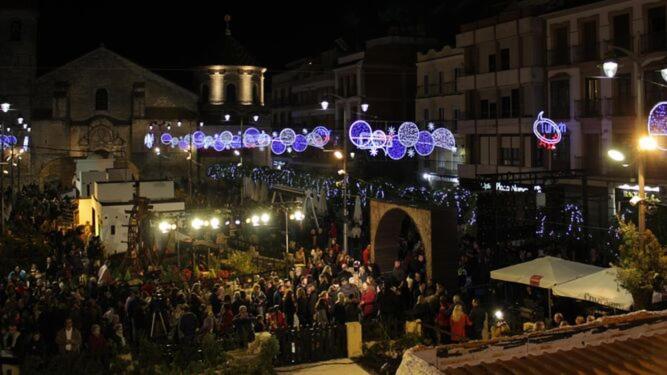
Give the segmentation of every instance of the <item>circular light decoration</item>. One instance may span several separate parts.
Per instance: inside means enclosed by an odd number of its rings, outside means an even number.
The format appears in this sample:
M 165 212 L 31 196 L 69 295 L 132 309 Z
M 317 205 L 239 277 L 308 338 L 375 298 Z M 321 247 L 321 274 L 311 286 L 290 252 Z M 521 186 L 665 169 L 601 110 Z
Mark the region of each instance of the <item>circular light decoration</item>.
M 406 155 L 407 149 L 404 145 L 399 142 L 395 141 L 391 141 L 393 142 L 389 142 L 388 146 L 386 149 L 386 153 L 391 159 L 396 160 L 400 160 Z
M 244 147 L 248 148 L 252 148 L 257 147 L 258 143 L 258 138 L 261 133 L 260 132 L 257 128 L 251 127 L 244 131 L 243 138 L 243 143 Z
M 174 148 L 178 147 L 179 142 L 179 138 L 177 137 L 173 137 L 171 141 L 171 147 Z
M 540 143 L 539 144 L 543 147 L 547 149 L 553 150 L 557 144 L 561 141 L 562 137 L 561 131 L 559 126 L 552 120 L 543 116 L 543 110 L 538 115 L 538 116 L 533 125 L 533 130 Z
M 290 128 L 286 128 L 280 131 L 279 137 L 280 141 L 286 146 L 290 146 L 294 143 L 296 135 L 296 133 Z
M 455 139 L 451 131 L 445 128 L 436 128 L 432 134 L 434 146 L 438 147 L 452 151 L 455 149 L 456 145 Z
M 167 133 L 163 133 L 160 138 L 161 142 L 163 145 L 167 145 L 171 144 L 172 138 L 171 134 Z
M 149 149 L 153 147 L 154 143 L 154 135 L 151 133 L 147 133 L 144 138 L 144 145 Z M 2 142 L 3 144 L 6 143 L 6 140 L 4 136 L 0 136 L 2 137 Z
M 257 143 L 259 147 L 268 147 L 271 143 L 272 140 L 270 135 L 265 133 L 263 133 L 258 136 Z
M 236 149 L 241 148 L 243 147 L 242 140 L 241 136 L 237 135 L 234 135 L 231 142 L 231 148 Z
M 295 136 L 295 140 L 292 146 L 295 152 L 302 152 L 306 150 L 308 143 L 305 136 L 300 134 L 299 134 Z
M 384 131 L 380 130 L 376 130 L 372 132 L 371 147 L 374 148 L 380 148 L 384 147 L 387 143 L 387 136 Z
M 421 156 L 426 156 L 430 155 L 433 151 L 435 146 L 434 141 L 432 134 L 428 131 L 420 131 L 418 134 L 418 141 L 414 147 L 414 151 Z
M 204 148 L 207 149 L 213 146 L 214 142 L 214 138 L 211 136 L 206 136 L 204 139 Z
M 10 145 L 14 145 L 18 142 L 16 137 L 13 135 L 9 135 L 7 138 L 7 140 Z
M 224 131 L 220 133 L 218 138 L 222 141 L 226 148 L 230 147 L 231 144 L 234 136 L 230 131 Z
M 401 124 L 398 130 L 397 136 L 400 143 L 406 147 L 412 147 L 416 145 L 418 141 L 419 133 L 419 127 L 415 123 L 409 122 L 405 122 Z
M 278 139 L 276 139 L 272 141 L 271 146 L 271 150 L 274 154 L 279 155 L 283 154 L 286 151 L 287 147 L 283 142 Z
M 205 133 L 201 131 L 195 131 L 192 135 L 192 142 L 195 146 L 199 148 L 203 146 L 205 141 L 205 137 L 206 137 Z
M 189 142 L 185 138 L 181 138 L 180 140 L 179 138 L 178 145 L 179 149 L 183 150 L 185 151 L 189 149 Z
M 330 141 L 330 130 L 323 126 L 316 126 L 310 134 L 312 134 L 312 141 L 311 145 L 315 147 L 322 148 Z
M 349 138 L 352 143 L 356 146 L 361 149 L 368 149 L 371 143 L 372 128 L 366 121 L 358 120 L 350 125 L 349 130 Z
M 224 150 L 226 146 L 225 147 L 225 143 L 219 138 L 221 137 L 217 137 L 214 141 L 213 146 L 214 150 L 218 151 L 219 152 Z
M 648 132 L 650 136 L 667 136 L 667 101 L 663 101 L 656 104 L 651 110 L 648 117 Z

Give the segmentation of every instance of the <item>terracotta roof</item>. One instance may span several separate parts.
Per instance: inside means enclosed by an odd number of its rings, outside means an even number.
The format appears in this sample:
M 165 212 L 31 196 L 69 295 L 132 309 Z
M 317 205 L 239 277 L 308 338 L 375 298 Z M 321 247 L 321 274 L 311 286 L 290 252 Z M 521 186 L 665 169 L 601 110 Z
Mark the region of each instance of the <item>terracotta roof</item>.
M 650 374 L 667 373 L 667 310 L 659 312 L 647 312 L 643 311 L 600 319 L 592 323 L 564 328 L 488 341 L 476 341 L 458 345 L 441 346 L 436 348 L 418 347 L 411 349 L 405 353 L 399 374 L 532 374 L 548 375 L 553 374 Z

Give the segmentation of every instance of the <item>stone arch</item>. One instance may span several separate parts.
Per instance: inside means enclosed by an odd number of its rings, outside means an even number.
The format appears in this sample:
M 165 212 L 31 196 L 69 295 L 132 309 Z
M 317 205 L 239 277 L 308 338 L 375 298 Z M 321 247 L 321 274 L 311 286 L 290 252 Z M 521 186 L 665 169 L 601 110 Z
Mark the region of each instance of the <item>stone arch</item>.
M 396 257 L 398 246 L 398 238 L 402 221 L 407 217 L 413 222 L 421 238 L 426 260 L 426 269 L 427 277 L 440 281 L 444 281 L 446 286 L 454 286 L 456 281 L 456 267 L 458 259 L 456 211 L 450 208 L 433 208 L 421 207 L 400 203 L 370 199 L 370 221 L 371 259 L 378 264 L 382 272 L 390 272 Z
M 38 178 L 39 186 L 43 188 L 46 184 L 53 183 L 59 183 L 65 187 L 69 187 L 73 185 L 73 180 L 75 173 L 75 165 L 73 157 L 61 157 L 59 158 L 53 159 L 43 164 L 39 171 Z

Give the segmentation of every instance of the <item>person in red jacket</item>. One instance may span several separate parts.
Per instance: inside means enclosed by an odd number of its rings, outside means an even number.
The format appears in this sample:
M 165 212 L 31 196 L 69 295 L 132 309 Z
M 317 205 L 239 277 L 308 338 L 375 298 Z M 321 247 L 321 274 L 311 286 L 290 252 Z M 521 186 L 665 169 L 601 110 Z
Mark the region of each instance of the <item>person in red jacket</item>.
M 361 297 L 360 303 L 359 305 L 362 311 L 364 319 L 372 318 L 376 310 L 375 308 L 376 300 L 376 293 L 374 288 L 369 286 L 368 284 L 364 283 L 363 286 L 363 291 Z
M 279 309 L 277 305 L 269 309 L 267 316 L 267 324 L 269 331 L 273 331 L 287 328 L 287 326 L 284 313 Z
M 448 314 L 449 306 L 446 297 L 442 296 L 440 299 L 440 307 L 435 319 L 439 330 L 440 343 L 449 343 L 449 335 L 446 333 L 449 332 L 450 322 L 450 317 Z
M 370 261 L 371 253 L 370 247 L 372 246 L 369 243 L 368 245 L 362 252 L 362 257 L 363 265 L 367 267 Z
M 468 316 L 463 310 L 462 306 L 458 304 L 453 308 L 450 319 L 451 337 L 452 342 L 459 342 L 467 340 L 466 331 L 466 327 L 472 326 L 472 322 Z

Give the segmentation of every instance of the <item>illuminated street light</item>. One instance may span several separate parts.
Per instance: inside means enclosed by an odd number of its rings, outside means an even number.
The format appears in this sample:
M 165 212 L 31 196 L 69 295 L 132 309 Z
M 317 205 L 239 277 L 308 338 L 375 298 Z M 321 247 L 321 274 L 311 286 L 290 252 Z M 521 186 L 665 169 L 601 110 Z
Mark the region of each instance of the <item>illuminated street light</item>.
M 240 153 L 238 150 L 234 150 L 234 155 L 239 156 L 240 154 Z
M 9 110 L 11 106 L 10 103 L 5 102 L 1 104 L 0 105 L 0 110 L 5 113 L 7 113 Z
M 201 229 L 204 225 L 204 221 L 203 220 L 199 218 L 196 218 L 192 220 L 191 225 L 193 229 L 197 230 Z
M 343 156 L 343 154 L 340 150 L 336 150 L 334 153 L 335 158 L 340 160 L 343 159 L 344 154 Z
M 210 224 L 211 228 L 216 229 L 218 229 L 220 226 L 220 220 L 217 218 L 213 218 L 210 220 Z
M 660 70 L 661 76 L 663 80 L 667 82 L 667 68 L 664 68 Z
M 257 115 L 253 115 L 252 119 L 253 119 L 254 122 L 257 122 L 259 120 L 259 116 Z
M 324 100 L 320 103 L 321 105 L 322 110 L 327 110 L 329 106 L 329 102 L 325 100 Z
M 609 78 L 614 78 L 617 72 L 618 68 L 618 64 L 617 62 L 612 60 L 609 60 L 604 62 L 602 66 L 605 76 Z
M 645 136 L 639 139 L 639 149 L 642 151 L 653 151 L 657 149 L 657 143 L 655 139 L 655 138 L 649 136 Z
M 500 310 L 496 310 L 494 313 L 495 318 L 499 320 L 502 320 L 504 316 L 503 312 Z
M 296 210 L 293 215 L 294 216 L 294 220 L 301 221 L 304 219 L 304 215 L 302 211 L 300 210 Z
M 339 175 L 343 175 L 347 172 L 345 170 L 341 169 L 339 171 L 338 169 L 338 173 Z
M 227 122 L 229 121 L 231 116 L 229 114 L 225 114 L 224 117 L 224 121 Z
M 255 226 L 259 225 L 260 219 L 261 218 L 257 215 L 253 215 L 250 220 L 251 220 L 252 224 Z
M 361 107 L 362 112 L 364 112 L 364 113 L 368 111 L 369 105 L 368 103 L 362 103 L 360 107 Z
M 609 149 L 607 155 L 613 160 L 619 162 L 621 162 L 625 160 L 625 156 L 621 151 L 614 149 Z
M 269 221 L 270 217 L 268 213 L 263 213 L 260 219 L 263 224 L 267 224 Z

